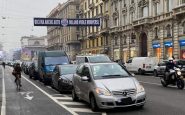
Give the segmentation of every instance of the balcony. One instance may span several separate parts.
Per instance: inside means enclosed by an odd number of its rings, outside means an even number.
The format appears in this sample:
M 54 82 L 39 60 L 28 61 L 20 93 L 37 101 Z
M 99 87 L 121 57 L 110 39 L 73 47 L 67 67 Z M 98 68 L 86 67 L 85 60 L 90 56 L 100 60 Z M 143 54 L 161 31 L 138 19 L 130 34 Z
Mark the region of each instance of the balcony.
M 110 33 L 116 33 L 120 32 L 120 30 L 119 26 L 114 27 L 110 28 Z
M 88 8 L 91 9 L 92 9 L 96 6 L 94 5 L 96 4 L 93 3 L 89 4 Z
M 151 18 L 150 17 L 147 17 L 143 18 L 133 21 L 133 26 L 138 26 L 146 24 L 150 24 L 151 22 Z
M 71 40 L 66 42 L 67 45 L 74 44 L 80 44 L 80 41 L 76 40 Z
M 182 4 L 182 5 L 175 8 L 173 10 L 174 15 L 178 15 L 183 14 L 185 13 L 185 4 Z
M 96 34 L 93 32 L 94 33 L 89 33 L 88 36 L 89 39 L 93 39 L 96 38 Z
M 109 33 L 109 27 L 104 27 L 104 28 L 100 30 L 100 34 L 104 35 Z
M 129 30 L 132 28 L 132 24 L 130 24 L 120 27 L 120 31 L 124 31 Z
M 169 13 L 163 13 L 165 14 L 158 15 L 154 17 L 153 17 L 152 21 L 153 19 L 153 23 L 162 21 L 167 20 L 172 18 L 172 14 L 174 13 L 170 12 L 167 12 Z

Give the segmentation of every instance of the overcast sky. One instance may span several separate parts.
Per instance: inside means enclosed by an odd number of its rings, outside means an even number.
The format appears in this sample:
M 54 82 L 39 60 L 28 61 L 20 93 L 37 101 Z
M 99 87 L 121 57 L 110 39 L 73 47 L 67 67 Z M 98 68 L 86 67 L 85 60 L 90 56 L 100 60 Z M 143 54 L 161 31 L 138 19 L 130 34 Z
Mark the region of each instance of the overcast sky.
M 0 0 L 0 42 L 4 43 L 3 44 L 4 50 L 9 51 L 10 49 L 14 49 L 18 47 L 20 47 L 20 42 L 21 36 L 28 36 L 32 35 L 41 36 L 48 34 L 47 33 L 46 27 L 34 27 L 33 24 L 33 17 L 46 17 L 54 7 L 56 7 L 58 3 L 62 3 L 68 1 L 66 0 Z M 3 17 L 6 17 L 6 19 L 1 18 Z

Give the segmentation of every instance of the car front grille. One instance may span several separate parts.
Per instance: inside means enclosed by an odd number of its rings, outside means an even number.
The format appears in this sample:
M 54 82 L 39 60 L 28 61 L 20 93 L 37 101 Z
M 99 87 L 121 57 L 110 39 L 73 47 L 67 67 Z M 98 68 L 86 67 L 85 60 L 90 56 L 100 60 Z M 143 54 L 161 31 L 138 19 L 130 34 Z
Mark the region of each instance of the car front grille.
M 121 96 L 119 95 L 124 96 L 131 96 L 135 94 L 136 94 L 136 89 L 129 89 L 125 90 L 117 91 L 112 91 L 112 94 L 116 96 Z

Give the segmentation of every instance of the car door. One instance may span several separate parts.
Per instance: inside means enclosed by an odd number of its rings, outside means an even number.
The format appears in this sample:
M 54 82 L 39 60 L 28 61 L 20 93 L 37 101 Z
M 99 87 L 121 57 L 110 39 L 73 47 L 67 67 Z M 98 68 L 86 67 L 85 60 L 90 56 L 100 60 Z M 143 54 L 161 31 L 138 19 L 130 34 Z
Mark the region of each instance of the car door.
M 77 68 L 76 74 L 74 74 L 73 81 L 73 86 L 77 95 L 80 97 L 81 95 L 80 84 L 82 72 L 82 70 L 84 66 L 83 64 L 80 64 Z
M 90 85 L 90 81 L 84 81 L 80 79 L 80 86 L 81 96 L 84 100 L 88 100 L 89 99 L 88 92 L 89 94 Z M 85 76 L 89 78 L 90 80 L 91 78 L 90 71 L 89 67 L 85 66 L 84 66 L 82 70 L 81 78 Z

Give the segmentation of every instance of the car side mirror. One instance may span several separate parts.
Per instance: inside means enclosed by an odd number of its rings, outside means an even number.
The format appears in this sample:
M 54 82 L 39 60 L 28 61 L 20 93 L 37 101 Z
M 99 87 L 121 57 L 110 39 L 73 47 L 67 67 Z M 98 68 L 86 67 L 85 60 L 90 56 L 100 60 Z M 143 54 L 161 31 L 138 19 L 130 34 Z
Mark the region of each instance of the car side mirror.
M 80 80 L 85 81 L 89 81 L 89 78 L 86 76 L 84 76 L 80 78 L 82 79 Z

